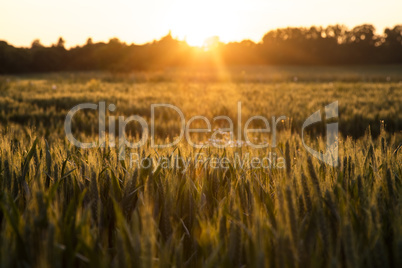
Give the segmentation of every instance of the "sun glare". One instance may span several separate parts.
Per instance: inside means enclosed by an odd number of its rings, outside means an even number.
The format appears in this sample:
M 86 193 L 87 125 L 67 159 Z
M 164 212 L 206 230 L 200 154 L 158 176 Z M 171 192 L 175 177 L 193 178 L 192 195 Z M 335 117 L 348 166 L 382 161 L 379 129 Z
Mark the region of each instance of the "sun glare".
M 224 41 L 231 41 L 235 35 L 236 24 L 236 13 L 231 5 L 231 1 L 218 1 L 220 2 L 209 0 L 201 1 L 197 1 L 194 5 L 194 1 L 180 0 L 175 2 L 170 11 L 168 19 L 173 35 L 178 37 L 179 39 L 184 40 L 191 46 L 204 47 L 206 46 L 206 40 L 213 36 L 217 36 Z

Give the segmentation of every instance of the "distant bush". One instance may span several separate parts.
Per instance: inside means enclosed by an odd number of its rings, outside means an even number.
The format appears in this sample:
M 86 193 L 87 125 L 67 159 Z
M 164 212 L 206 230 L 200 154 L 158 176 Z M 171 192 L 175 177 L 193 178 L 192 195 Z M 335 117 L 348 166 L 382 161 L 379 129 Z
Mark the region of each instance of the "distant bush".
M 55 46 L 45 47 L 37 39 L 33 42 L 31 48 L 16 48 L 0 40 L 0 73 L 19 73 L 65 71 L 100 70 L 106 70 L 116 72 L 129 72 L 135 70 L 151 70 L 182 66 L 216 67 L 217 62 L 226 65 L 263 65 L 267 64 L 276 65 L 329 65 L 370 64 L 391 64 L 402 63 L 402 25 L 398 25 L 392 28 L 387 28 L 382 35 L 375 35 L 375 29 L 372 25 L 364 24 L 350 30 L 343 25 L 335 25 L 324 28 L 320 27 L 300 28 L 286 28 L 273 30 L 264 35 L 261 42 L 257 44 L 249 40 L 224 44 L 216 40 L 210 50 L 191 47 L 185 42 L 174 39 L 170 34 L 157 41 L 143 45 L 128 45 L 121 42 L 116 38 L 110 39 L 108 43 L 93 43 L 90 38 L 85 45 L 75 47 L 68 50 L 64 49 L 64 41 L 61 37 Z

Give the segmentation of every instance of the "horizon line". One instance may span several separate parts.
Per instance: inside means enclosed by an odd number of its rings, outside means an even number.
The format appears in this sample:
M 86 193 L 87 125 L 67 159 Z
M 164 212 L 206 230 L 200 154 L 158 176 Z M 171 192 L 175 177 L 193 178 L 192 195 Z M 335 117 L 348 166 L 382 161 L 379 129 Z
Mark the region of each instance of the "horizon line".
M 252 38 L 244 38 L 240 40 L 236 40 L 226 41 L 220 40 L 219 35 L 212 35 L 206 38 L 205 41 L 211 38 L 218 37 L 220 43 L 226 44 L 233 43 L 240 43 L 244 41 L 251 41 L 256 44 L 260 44 L 267 33 L 280 29 L 295 28 L 299 28 L 308 29 L 313 27 L 320 28 L 325 28 L 336 25 L 343 26 L 350 30 L 358 26 L 365 25 L 371 25 L 374 27 L 376 35 L 384 34 L 385 29 L 392 29 L 397 26 L 402 24 L 402 22 L 395 24 L 392 26 L 386 26 L 380 31 L 375 25 L 371 23 L 365 22 L 356 25 L 352 27 L 342 23 L 329 24 L 325 25 L 296 26 L 287 25 L 289 26 L 272 28 L 265 32 L 261 38 L 257 41 Z M 158 38 L 153 39 L 142 43 L 130 42 L 123 40 L 116 36 L 112 36 L 106 40 L 98 40 L 94 41 L 92 36 L 88 36 L 85 42 L 86 42 L 91 38 L 94 44 L 99 43 L 103 43 L 107 44 L 113 39 L 119 39 L 120 43 L 128 45 L 128 46 L 133 45 L 141 46 L 151 44 L 160 40 L 170 35 L 173 39 L 182 42 L 186 42 L 189 47 L 196 48 L 201 48 L 206 46 L 190 45 L 185 38 L 181 38 L 177 35 L 172 34 L 171 28 L 166 34 L 162 35 Z M 0 41 L 3 41 L 12 46 L 16 48 L 31 48 L 33 42 L 37 40 L 41 41 L 41 38 L 34 38 L 28 46 L 20 45 L 16 45 L 4 39 L 0 39 Z M 66 41 L 62 35 L 61 35 L 56 38 L 56 42 L 47 45 L 40 43 L 45 47 L 51 47 L 56 45 L 58 39 L 61 38 L 66 42 Z M 86 43 L 77 43 L 73 45 L 65 46 L 65 49 L 70 49 L 81 46 L 84 46 Z

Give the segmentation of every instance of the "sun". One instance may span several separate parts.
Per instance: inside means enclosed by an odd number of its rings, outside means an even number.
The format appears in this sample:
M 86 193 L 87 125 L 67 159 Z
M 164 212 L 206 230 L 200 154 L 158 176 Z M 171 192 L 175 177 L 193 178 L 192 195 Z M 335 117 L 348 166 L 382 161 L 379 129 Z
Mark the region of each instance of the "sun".
M 190 46 L 205 47 L 205 42 L 213 36 L 217 36 L 224 41 L 231 41 L 230 39 L 236 38 L 236 13 L 230 11 L 230 1 L 219 1 L 208 0 L 200 1 L 178 0 L 172 6 L 169 12 L 168 21 L 172 34 L 182 40 L 185 40 Z
M 205 46 L 205 43 L 207 39 L 207 35 L 205 34 L 192 34 L 190 35 L 185 35 L 183 39 L 187 42 L 188 45 L 195 47 L 199 47 L 201 48 Z

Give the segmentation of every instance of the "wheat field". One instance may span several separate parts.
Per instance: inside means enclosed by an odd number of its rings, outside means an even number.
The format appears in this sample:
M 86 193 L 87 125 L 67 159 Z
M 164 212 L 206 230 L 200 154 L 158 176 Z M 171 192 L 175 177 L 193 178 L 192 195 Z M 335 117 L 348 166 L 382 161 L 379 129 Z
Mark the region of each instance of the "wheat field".
M 401 119 L 402 83 L 394 77 L 388 79 L 380 74 L 361 76 L 308 76 L 278 73 L 262 78 L 255 72 L 238 72 L 238 79 L 220 81 L 201 74 L 192 78 L 181 75 L 162 74 L 129 76 L 84 74 L 58 74 L 30 77 L 1 77 L 0 82 L 0 267 L 402 267 L 402 188 Z M 209 137 L 197 137 L 205 146 L 199 149 L 182 142 L 171 148 L 154 149 L 148 141 L 139 149 L 126 148 L 128 157 L 120 160 L 118 148 L 109 145 L 88 149 L 77 148 L 66 140 L 63 125 L 68 110 L 79 103 L 101 101 L 116 105 L 114 116 L 138 114 L 149 120 L 151 103 L 170 103 L 179 107 L 187 118 L 201 114 L 209 118 L 220 115 L 236 118 L 238 101 L 242 102 L 243 123 L 251 115 L 286 116 L 278 125 L 277 142 L 275 148 L 255 149 L 240 142 L 225 148 L 214 148 Z M 300 133 L 301 124 L 308 116 L 334 100 L 339 101 L 339 165 L 332 168 L 304 151 Z M 97 113 L 85 112 L 75 118 L 76 136 L 85 141 L 95 140 L 97 130 Z M 175 138 L 178 127 L 175 114 L 165 111 L 158 115 L 157 141 Z M 319 123 L 310 132 L 309 144 L 318 150 L 325 150 L 325 123 Z M 270 166 L 255 167 L 237 162 L 237 158 L 268 157 Z M 135 140 L 143 134 L 137 123 L 127 127 L 127 136 Z M 224 159 L 229 159 L 228 165 L 215 167 L 209 162 Z M 133 154 L 151 164 L 145 167 L 132 160 Z M 224 122 L 216 123 L 211 127 L 218 129 L 224 126 Z

